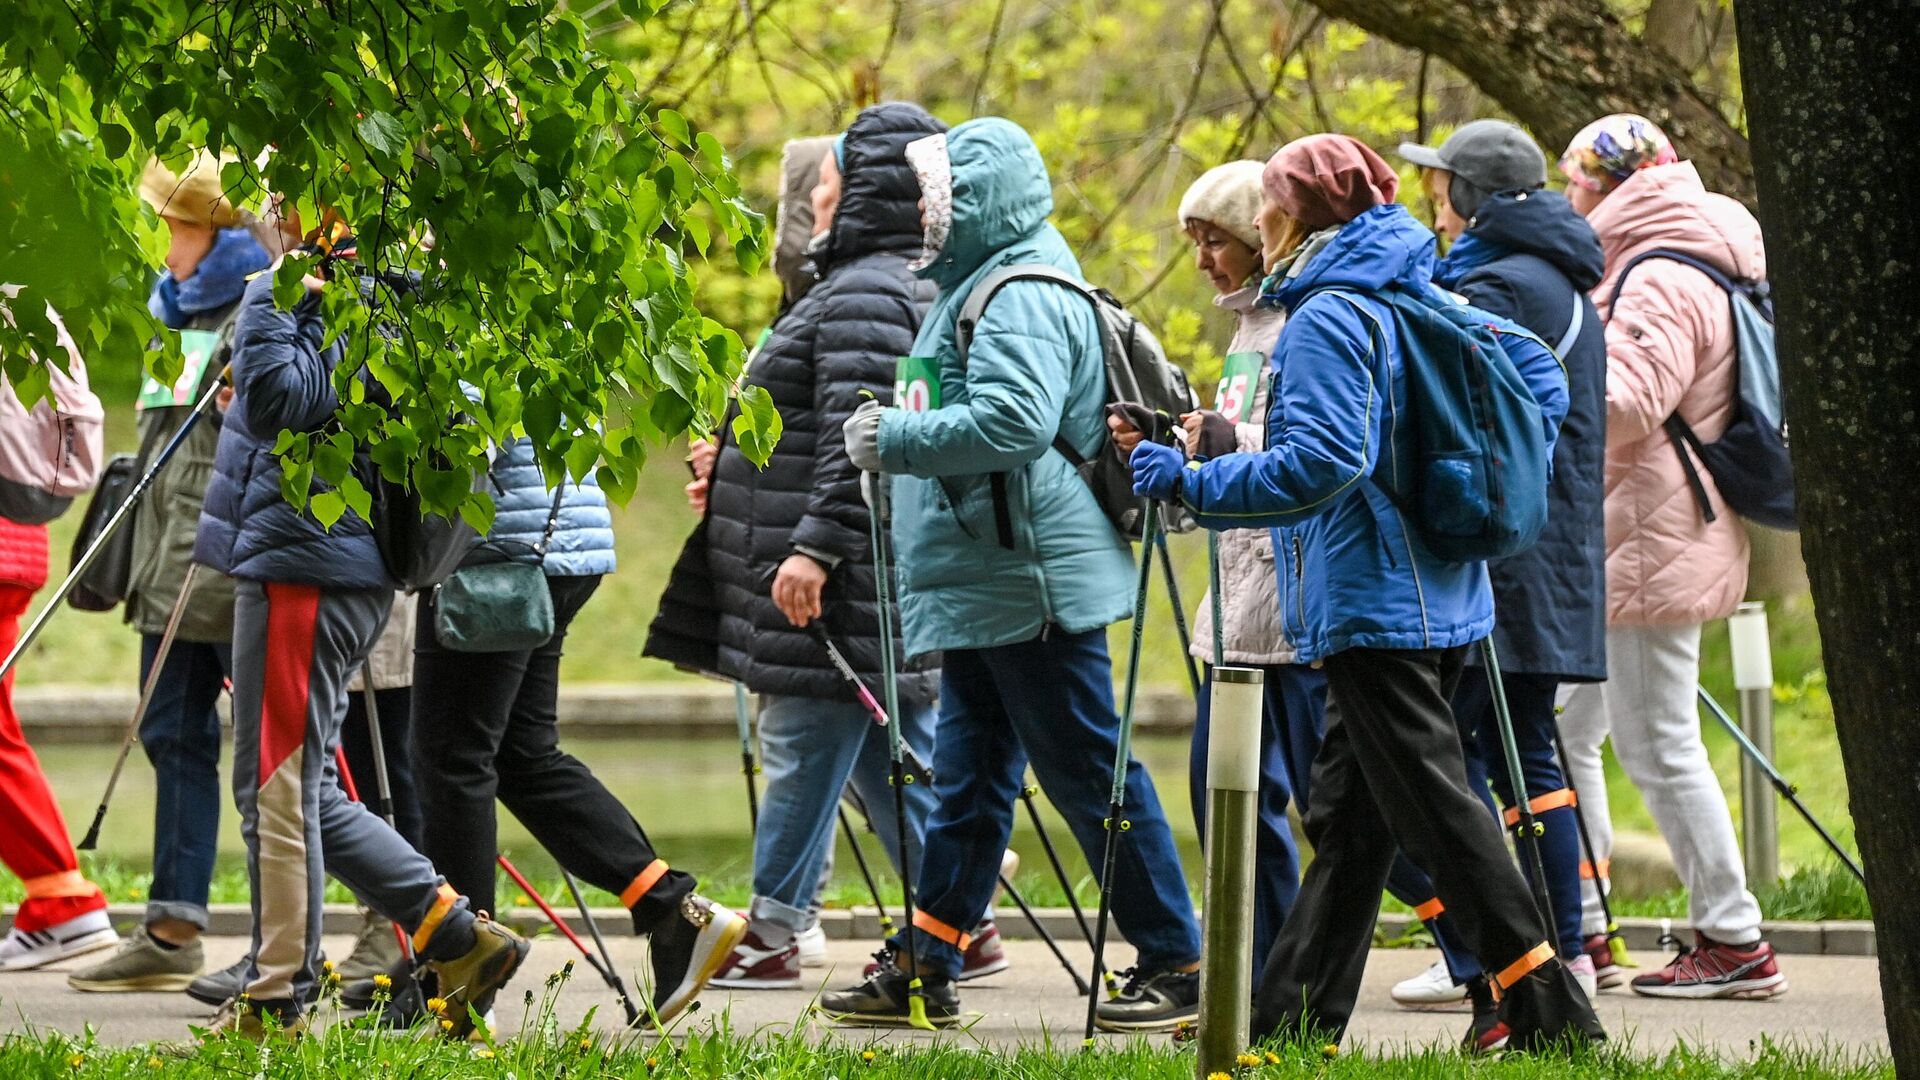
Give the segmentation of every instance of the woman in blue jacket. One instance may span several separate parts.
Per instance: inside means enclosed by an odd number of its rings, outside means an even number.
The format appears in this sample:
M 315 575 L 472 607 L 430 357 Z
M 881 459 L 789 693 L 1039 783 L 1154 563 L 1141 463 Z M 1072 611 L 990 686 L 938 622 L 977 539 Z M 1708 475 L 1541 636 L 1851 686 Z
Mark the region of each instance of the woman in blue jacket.
M 1254 1037 L 1344 1031 L 1359 989 L 1381 895 L 1397 845 L 1434 878 L 1440 895 L 1504 994 L 1500 1024 L 1469 1037 L 1476 1046 L 1537 1045 L 1569 1035 L 1602 1037 L 1592 1009 L 1555 954 L 1497 826 L 1468 786 L 1449 698 L 1460 677 L 1468 646 L 1490 633 L 1494 612 L 1484 564 L 1444 562 L 1427 551 L 1371 473 L 1392 466 L 1410 436 L 1404 344 L 1382 293 L 1390 289 L 1433 297 L 1434 236 L 1392 201 L 1398 180 L 1377 154 L 1349 136 L 1317 135 L 1284 146 L 1266 166 L 1263 214 L 1284 215 L 1292 224 L 1262 298 L 1290 312 L 1275 349 L 1266 450 L 1185 463 L 1179 450 L 1145 443 L 1132 455 L 1137 493 L 1160 499 L 1179 498 L 1209 528 L 1274 525 L 1283 623 L 1303 662 L 1323 665 L 1330 687 L 1325 738 L 1313 768 L 1313 797 L 1304 822 L 1315 851 L 1296 904 L 1266 962 L 1256 1003 Z M 1514 337 L 1513 358 L 1541 407 L 1549 445 L 1566 408 L 1565 380 L 1550 353 L 1528 338 Z

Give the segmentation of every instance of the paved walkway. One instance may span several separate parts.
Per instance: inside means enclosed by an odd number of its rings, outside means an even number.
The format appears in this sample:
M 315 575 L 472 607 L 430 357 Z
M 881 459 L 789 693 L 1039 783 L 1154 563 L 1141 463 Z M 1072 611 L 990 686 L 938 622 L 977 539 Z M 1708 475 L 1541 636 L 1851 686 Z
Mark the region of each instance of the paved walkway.
M 1792 984 L 1791 993 L 1769 1002 L 1659 1002 L 1619 990 L 1602 994 L 1600 1013 L 1613 1037 L 1644 1054 L 1680 1044 L 1712 1047 L 1729 1056 L 1748 1058 L 1763 1038 L 1809 1045 L 1831 1044 L 1858 1053 L 1886 1053 L 1887 1042 L 1876 961 L 1870 958 L 1792 957 L 1783 962 Z M 67 989 L 64 969 L 0 976 L 0 1035 L 44 1028 L 76 1033 L 91 1023 L 103 1043 L 124 1044 L 179 1037 L 210 1013 L 182 994 L 89 995 Z M 1017 1043 L 1076 1044 L 1085 1009 L 1056 960 L 1037 942 L 1008 942 L 1012 970 L 965 986 L 961 1003 L 979 1019 L 965 1031 L 938 1036 L 952 1041 L 1002 1047 Z M 833 968 L 807 971 L 808 991 L 709 992 L 685 1024 L 730 1023 L 735 1031 L 785 1035 L 799 1027 L 816 1038 L 831 1027 L 808 1018 L 808 1005 L 817 987 L 856 981 L 870 944 L 839 940 L 830 945 Z M 1420 950 L 1381 950 L 1374 952 L 1348 1047 L 1424 1046 L 1457 1039 L 1468 1020 L 1462 1012 L 1407 1012 L 1394 1007 L 1386 994 L 1392 982 L 1422 970 L 1437 954 Z M 575 955 L 563 939 L 540 938 L 527 964 L 502 998 L 498 1020 L 503 1031 L 517 1031 L 521 1023 L 523 989 L 540 992 L 542 980 Z M 583 964 L 558 996 L 559 1022 L 570 1026 L 596 1005 L 599 1026 L 613 1030 L 621 1017 L 613 997 Z M 609 942 L 624 973 L 644 969 L 644 947 L 629 937 Z M 208 962 L 220 967 L 239 957 L 245 942 L 238 938 L 208 938 Z M 930 1038 L 922 1033 L 844 1029 L 844 1037 L 857 1042 Z M 329 951 L 342 956 L 351 945 L 347 938 L 329 938 Z M 1085 962 L 1084 945 L 1070 953 Z

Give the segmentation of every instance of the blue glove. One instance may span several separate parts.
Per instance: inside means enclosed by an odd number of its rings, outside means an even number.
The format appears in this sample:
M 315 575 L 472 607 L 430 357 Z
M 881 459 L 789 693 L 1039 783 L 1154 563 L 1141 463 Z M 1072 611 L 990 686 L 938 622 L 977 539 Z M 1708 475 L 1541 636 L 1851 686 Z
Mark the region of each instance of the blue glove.
M 1133 494 L 1163 501 L 1170 501 L 1176 498 L 1179 491 L 1181 474 L 1186 462 L 1183 454 L 1176 448 L 1157 443 L 1143 442 L 1133 452 L 1129 460 L 1133 475 Z

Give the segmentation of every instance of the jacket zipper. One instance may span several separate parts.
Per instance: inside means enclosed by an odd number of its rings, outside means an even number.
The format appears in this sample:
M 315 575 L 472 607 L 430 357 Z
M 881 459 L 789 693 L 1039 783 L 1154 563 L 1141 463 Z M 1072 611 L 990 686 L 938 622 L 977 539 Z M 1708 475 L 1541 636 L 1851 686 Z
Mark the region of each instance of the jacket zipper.
M 1307 619 L 1304 604 L 1304 562 L 1303 549 L 1299 539 L 1297 535 L 1290 537 L 1293 548 L 1295 573 L 1293 581 L 1299 629 L 1299 633 L 1304 639 Z

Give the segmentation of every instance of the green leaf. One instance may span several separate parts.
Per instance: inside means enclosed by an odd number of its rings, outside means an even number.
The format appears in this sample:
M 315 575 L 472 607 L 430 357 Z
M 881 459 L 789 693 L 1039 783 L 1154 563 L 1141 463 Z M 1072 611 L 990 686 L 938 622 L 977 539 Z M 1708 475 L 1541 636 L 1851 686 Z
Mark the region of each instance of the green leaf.
M 398 158 L 406 153 L 408 146 L 407 134 L 399 120 L 389 113 L 376 111 L 368 114 L 356 123 L 355 130 L 362 140 L 371 148 L 379 151 L 390 158 Z
M 782 420 L 765 387 L 747 383 L 738 396 L 739 412 L 731 427 L 737 444 L 750 461 L 764 467 L 783 431 Z
M 106 123 L 101 125 L 99 135 L 103 147 L 109 158 L 120 158 L 126 155 L 132 140 L 131 133 L 124 127 L 116 123 Z
M 295 253 L 288 255 L 274 272 L 272 292 L 276 307 L 283 311 L 290 311 L 309 293 L 304 281 L 311 264 L 303 254 Z
M 670 140 L 681 146 L 690 146 L 691 139 L 690 126 L 684 115 L 673 109 L 660 109 L 655 116 L 656 124 Z
M 315 493 L 309 501 L 308 509 L 317 521 L 329 531 L 347 509 L 346 500 L 339 491 L 330 490 Z

